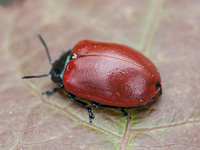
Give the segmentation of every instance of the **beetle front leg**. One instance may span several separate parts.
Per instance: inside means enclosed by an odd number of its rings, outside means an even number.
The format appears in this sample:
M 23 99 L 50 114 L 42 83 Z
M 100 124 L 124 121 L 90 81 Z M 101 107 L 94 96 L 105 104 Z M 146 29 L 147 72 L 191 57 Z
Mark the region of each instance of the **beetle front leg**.
M 96 118 L 95 117 L 92 112 L 92 110 L 88 104 L 75 99 L 74 100 L 75 95 L 74 95 L 70 93 L 69 92 L 68 96 L 71 100 L 83 107 L 87 109 L 88 109 L 89 117 L 89 122 L 92 123 L 92 119 Z
M 62 88 L 64 88 L 64 85 L 62 84 L 60 85 L 59 86 L 48 91 L 42 92 L 42 95 L 46 94 L 49 95 L 53 93 Z

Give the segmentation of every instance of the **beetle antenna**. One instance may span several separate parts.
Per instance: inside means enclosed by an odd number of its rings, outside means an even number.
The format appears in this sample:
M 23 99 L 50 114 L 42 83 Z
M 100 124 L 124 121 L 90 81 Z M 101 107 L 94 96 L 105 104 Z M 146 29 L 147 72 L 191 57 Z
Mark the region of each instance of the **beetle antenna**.
M 36 78 L 39 78 L 44 77 L 49 75 L 50 73 L 49 72 L 47 73 L 42 75 L 34 76 L 25 76 L 21 78 L 23 79 Z
M 38 33 L 38 36 L 40 40 L 44 46 L 46 51 L 47 57 L 48 55 L 49 62 L 52 66 L 53 62 L 50 56 L 50 54 L 47 46 L 40 33 Z

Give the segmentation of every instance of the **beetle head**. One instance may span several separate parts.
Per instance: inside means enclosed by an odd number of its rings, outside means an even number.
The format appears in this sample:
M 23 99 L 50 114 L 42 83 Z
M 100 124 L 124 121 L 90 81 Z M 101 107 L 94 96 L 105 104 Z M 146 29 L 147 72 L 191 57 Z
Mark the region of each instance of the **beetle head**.
M 50 72 L 52 81 L 53 81 L 57 83 L 61 83 L 62 81 L 64 72 L 67 64 L 71 58 L 71 50 L 70 50 L 66 52 L 61 55 L 59 59 L 58 59 L 52 64 L 52 68 Z

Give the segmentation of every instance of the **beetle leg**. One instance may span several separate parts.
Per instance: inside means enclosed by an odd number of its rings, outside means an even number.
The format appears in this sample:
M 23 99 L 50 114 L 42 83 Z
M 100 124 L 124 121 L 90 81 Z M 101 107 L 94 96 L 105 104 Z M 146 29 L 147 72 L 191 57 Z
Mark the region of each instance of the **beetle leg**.
M 117 107 L 106 105 L 100 105 L 100 104 L 96 102 L 92 102 L 93 106 L 96 108 L 115 108 Z
M 99 108 L 117 108 L 117 107 L 106 105 L 100 105 L 100 104 L 96 102 L 92 102 L 94 107 Z M 123 108 L 119 107 L 118 108 L 122 113 L 124 117 L 128 116 L 131 120 L 131 117 Z
M 61 83 L 59 86 L 48 91 L 42 92 L 42 95 L 46 94 L 49 95 L 64 87 L 63 83 L 62 85 Z
M 131 120 L 131 116 L 122 108 L 120 107 L 117 108 L 122 112 L 123 116 L 124 117 L 128 116 Z
M 95 108 L 116 108 L 118 107 L 107 105 L 102 105 L 98 103 L 93 101 L 92 103 Z
M 96 118 L 95 117 L 92 112 L 92 110 L 88 104 L 84 102 L 82 102 L 73 98 L 76 96 L 74 95 L 70 93 L 69 92 L 68 96 L 71 100 L 83 107 L 87 109 L 88 109 L 89 117 L 89 122 L 92 123 L 92 119 Z

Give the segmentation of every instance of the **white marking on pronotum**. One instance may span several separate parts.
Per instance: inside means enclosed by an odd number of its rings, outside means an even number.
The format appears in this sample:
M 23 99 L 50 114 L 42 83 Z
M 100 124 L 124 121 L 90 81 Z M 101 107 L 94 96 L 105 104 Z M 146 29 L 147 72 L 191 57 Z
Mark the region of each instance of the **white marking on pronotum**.
M 73 54 L 72 58 L 75 59 L 73 58 L 77 58 L 77 54 Z

